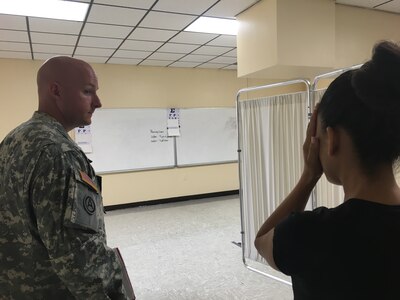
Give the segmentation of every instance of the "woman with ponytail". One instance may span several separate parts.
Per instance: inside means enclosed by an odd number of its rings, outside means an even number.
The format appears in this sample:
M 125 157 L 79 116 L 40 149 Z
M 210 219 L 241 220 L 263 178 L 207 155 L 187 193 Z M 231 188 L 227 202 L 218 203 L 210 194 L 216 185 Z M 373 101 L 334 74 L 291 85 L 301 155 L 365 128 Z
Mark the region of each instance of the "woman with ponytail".
M 331 83 L 312 116 L 303 147 L 305 165 L 303 173 L 294 189 L 260 228 L 255 241 L 256 248 L 271 266 L 292 277 L 294 299 L 332 299 L 336 300 L 351 299 L 400 299 L 400 189 L 393 174 L 400 155 L 400 47 L 393 42 L 383 41 L 374 46 L 372 58 L 359 69 L 343 73 Z M 311 211 L 304 211 L 309 196 L 323 172 L 331 183 L 343 186 L 345 197 L 343 204 L 331 209 L 321 207 Z

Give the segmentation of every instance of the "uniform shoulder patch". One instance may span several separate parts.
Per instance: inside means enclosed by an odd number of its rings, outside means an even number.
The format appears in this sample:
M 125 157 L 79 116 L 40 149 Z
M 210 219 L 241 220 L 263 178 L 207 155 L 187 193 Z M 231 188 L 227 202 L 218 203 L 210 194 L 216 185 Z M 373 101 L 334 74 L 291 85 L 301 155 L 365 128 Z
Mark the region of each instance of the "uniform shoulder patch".
M 85 210 L 89 215 L 93 215 L 96 210 L 96 204 L 93 198 L 89 196 L 87 196 L 84 198 L 83 205 Z

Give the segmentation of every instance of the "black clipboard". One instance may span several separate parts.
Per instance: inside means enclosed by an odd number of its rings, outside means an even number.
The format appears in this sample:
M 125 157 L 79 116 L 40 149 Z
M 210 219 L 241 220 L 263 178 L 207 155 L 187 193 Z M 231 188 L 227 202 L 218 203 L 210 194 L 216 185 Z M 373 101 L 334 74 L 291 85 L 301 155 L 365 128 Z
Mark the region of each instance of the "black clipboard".
M 123 259 L 121 254 L 118 248 L 115 248 L 113 249 L 117 256 L 119 260 L 121 266 L 122 272 L 122 279 L 125 290 L 129 299 L 134 300 L 136 299 L 132 285 Z

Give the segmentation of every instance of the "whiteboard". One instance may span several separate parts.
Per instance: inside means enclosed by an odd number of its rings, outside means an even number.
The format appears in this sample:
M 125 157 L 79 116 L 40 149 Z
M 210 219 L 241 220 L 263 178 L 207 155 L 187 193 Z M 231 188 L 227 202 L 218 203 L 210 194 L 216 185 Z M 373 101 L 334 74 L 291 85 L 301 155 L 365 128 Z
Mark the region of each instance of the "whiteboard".
M 237 153 L 237 131 L 236 112 L 235 108 L 195 108 L 191 109 L 180 109 L 180 129 L 181 135 L 176 138 L 177 164 L 179 166 L 197 165 L 208 164 L 225 163 L 237 161 L 238 156 Z
M 92 153 L 87 154 L 88 158 L 93 161 L 92 164 L 96 172 L 101 173 L 118 172 L 156 168 L 175 167 L 175 152 L 173 138 L 167 137 L 167 109 L 132 109 L 125 108 L 123 109 L 97 109 L 93 115 L 90 128 L 92 137 Z

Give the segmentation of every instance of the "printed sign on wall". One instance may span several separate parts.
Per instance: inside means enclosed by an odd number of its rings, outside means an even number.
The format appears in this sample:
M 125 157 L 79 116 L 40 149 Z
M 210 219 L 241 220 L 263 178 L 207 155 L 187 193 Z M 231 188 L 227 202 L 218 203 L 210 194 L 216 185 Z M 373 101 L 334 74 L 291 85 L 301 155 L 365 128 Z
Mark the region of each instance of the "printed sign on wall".
M 91 132 L 90 125 L 86 125 L 88 126 L 84 126 L 76 128 L 75 129 L 75 141 L 80 148 L 81 148 L 84 153 L 92 153 L 93 149 L 92 148 L 92 137 Z
M 180 113 L 179 109 L 175 108 L 172 108 L 168 109 L 167 129 L 167 133 L 169 137 L 174 136 L 180 136 Z

